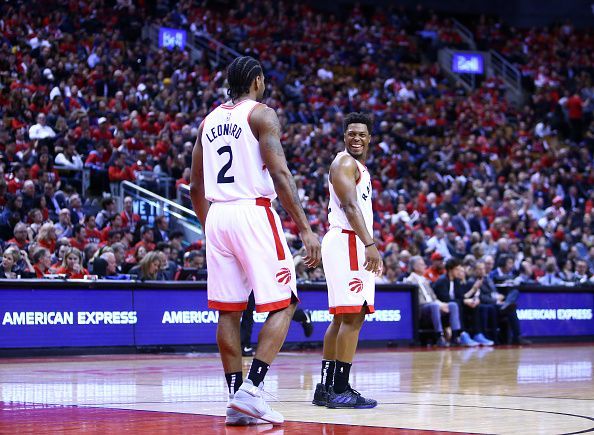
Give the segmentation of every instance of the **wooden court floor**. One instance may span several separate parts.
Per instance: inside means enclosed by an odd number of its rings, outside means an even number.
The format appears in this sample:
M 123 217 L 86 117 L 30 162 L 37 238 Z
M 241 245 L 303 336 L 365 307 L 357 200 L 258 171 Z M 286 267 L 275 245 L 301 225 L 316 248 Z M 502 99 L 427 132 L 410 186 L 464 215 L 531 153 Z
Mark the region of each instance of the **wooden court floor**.
M 497 434 L 580 434 L 594 431 L 594 344 L 434 350 L 365 350 L 358 354 L 352 372 L 352 383 L 355 388 L 381 402 L 377 408 L 369 410 L 332 410 L 311 405 L 313 391 L 319 379 L 320 353 L 281 353 L 265 380 L 265 389 L 278 399 L 272 406 L 284 414 L 286 422 L 281 426 L 224 427 L 226 392 L 217 354 L 135 355 L 0 359 L 0 433 L 62 433 L 257 434 L 435 434 L 464 433 Z

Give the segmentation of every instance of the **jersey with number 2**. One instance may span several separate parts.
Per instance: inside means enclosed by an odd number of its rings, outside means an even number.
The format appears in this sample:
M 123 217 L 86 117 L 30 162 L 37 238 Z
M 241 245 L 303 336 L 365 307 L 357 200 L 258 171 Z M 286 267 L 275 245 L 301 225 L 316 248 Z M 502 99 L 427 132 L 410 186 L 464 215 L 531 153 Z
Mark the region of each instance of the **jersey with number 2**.
M 212 111 L 204 120 L 201 141 L 203 152 L 204 183 L 206 199 L 212 202 L 225 202 L 244 199 L 254 199 L 264 197 L 272 200 L 276 198 L 273 181 L 262 159 L 259 144 L 250 127 L 249 120 L 251 113 L 260 103 L 247 99 L 235 104 L 229 102 L 221 105 Z

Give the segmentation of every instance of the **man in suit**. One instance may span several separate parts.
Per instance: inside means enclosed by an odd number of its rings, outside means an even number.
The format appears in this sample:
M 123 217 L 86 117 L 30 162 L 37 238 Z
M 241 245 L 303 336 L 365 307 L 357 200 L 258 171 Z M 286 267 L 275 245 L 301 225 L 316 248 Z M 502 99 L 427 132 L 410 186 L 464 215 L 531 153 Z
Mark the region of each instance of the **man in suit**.
M 583 209 L 584 205 L 584 199 L 582 196 L 578 196 L 578 190 L 576 185 L 570 186 L 567 194 L 564 198 L 562 204 L 564 209 L 569 212 L 575 212 L 581 209 Z
M 516 289 L 508 291 L 507 296 L 498 291 L 493 280 L 487 272 L 487 269 L 483 260 L 476 263 L 474 274 L 476 281 L 480 280 L 482 283 L 480 286 L 480 302 L 486 314 L 481 317 L 483 332 L 487 330 L 490 322 L 495 327 L 504 317 L 507 321 L 509 330 L 512 333 L 508 334 L 509 340 L 512 344 L 531 344 L 528 340 L 523 339 L 520 335 L 520 325 L 516 310 L 516 302 L 520 292 Z M 493 339 L 498 339 L 494 335 Z
M 469 206 L 465 203 L 459 212 L 459 213 L 453 216 L 451 224 L 456 230 L 457 234 L 463 237 L 468 237 L 471 235 L 472 231 L 470 224 L 468 220 L 469 210 Z
M 438 280 L 433 283 L 433 289 L 437 297 L 441 302 L 448 303 L 453 302 L 457 303 L 460 312 L 464 306 L 464 301 L 465 289 L 461 282 L 464 271 L 461 261 L 455 258 L 452 258 L 446 262 L 445 270 L 445 274 L 441 276 Z M 465 332 L 461 332 L 459 337 L 454 337 L 454 343 L 469 347 L 479 346 L 479 343 L 474 340 Z
M 166 216 L 162 216 L 155 217 L 155 225 L 153 230 L 154 234 L 154 239 L 155 243 L 164 242 L 169 242 L 169 222 Z
M 468 223 L 472 232 L 476 232 L 482 234 L 488 230 L 489 226 L 488 221 L 482 214 L 481 208 L 477 206 L 473 210 L 468 220 Z

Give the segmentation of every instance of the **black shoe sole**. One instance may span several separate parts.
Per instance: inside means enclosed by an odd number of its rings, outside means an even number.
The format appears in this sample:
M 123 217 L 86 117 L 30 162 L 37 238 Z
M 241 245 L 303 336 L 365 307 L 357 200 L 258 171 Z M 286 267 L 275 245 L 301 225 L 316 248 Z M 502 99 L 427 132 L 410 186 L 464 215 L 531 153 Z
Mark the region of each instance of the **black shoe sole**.
M 312 404 L 318 406 L 327 406 L 327 401 L 319 400 L 314 399 L 313 401 L 312 399 Z
M 339 404 L 335 404 L 329 403 L 325 406 L 330 409 L 369 409 L 373 408 L 377 406 L 377 402 L 376 404 L 368 405 L 359 405 Z

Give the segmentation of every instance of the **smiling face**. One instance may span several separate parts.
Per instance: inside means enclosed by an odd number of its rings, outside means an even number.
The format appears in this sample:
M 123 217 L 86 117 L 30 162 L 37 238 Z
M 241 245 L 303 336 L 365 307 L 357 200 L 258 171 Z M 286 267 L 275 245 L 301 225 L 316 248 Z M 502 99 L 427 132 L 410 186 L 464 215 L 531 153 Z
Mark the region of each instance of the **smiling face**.
M 364 162 L 366 158 L 371 137 L 366 125 L 361 123 L 352 123 L 348 125 L 344 135 L 344 139 L 347 152 L 354 158 L 360 162 Z

